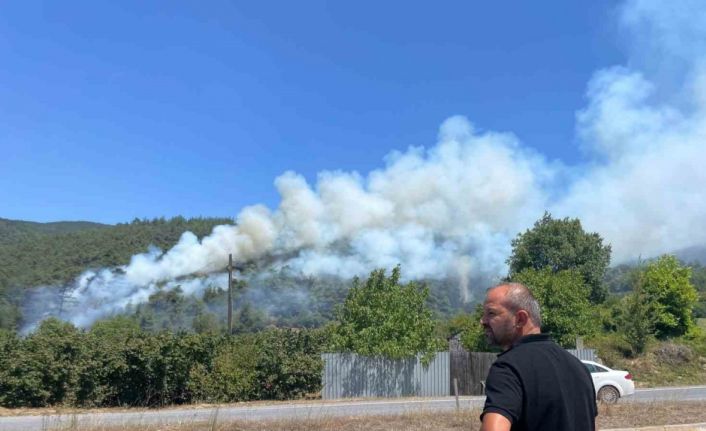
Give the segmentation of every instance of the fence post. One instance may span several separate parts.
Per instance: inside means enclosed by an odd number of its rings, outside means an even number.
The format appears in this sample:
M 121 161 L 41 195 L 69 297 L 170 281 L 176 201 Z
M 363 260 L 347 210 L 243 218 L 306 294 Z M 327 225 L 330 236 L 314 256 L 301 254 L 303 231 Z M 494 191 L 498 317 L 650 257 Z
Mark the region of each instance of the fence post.
M 580 350 L 584 349 L 583 337 L 576 337 L 576 350 Z
M 453 379 L 454 383 L 454 392 L 456 403 L 456 407 L 457 413 L 460 409 L 459 401 L 458 388 L 458 382 L 457 378 L 455 378 Z

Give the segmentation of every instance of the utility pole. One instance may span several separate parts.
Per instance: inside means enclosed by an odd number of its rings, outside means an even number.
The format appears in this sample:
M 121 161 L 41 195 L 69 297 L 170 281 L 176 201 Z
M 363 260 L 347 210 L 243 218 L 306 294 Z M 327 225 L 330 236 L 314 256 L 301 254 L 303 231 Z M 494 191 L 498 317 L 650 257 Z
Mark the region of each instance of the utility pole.
M 228 271 L 228 285 L 227 289 L 228 295 L 228 309 L 227 313 L 228 335 L 232 334 L 232 315 L 233 309 L 232 286 L 232 273 L 233 269 L 232 258 L 232 254 L 229 254 L 229 261 L 227 269 Z
M 72 297 L 69 285 L 65 285 L 60 288 L 59 293 L 59 308 L 57 316 L 61 320 L 65 312 L 65 307 L 70 307 L 76 305 L 76 300 Z

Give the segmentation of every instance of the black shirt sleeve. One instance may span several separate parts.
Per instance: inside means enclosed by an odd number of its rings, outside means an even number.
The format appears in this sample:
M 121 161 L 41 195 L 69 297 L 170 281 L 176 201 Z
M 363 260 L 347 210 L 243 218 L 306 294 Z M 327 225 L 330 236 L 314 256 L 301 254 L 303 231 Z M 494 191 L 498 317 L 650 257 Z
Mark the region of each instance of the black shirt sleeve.
M 587 377 L 587 381 L 590 382 L 591 390 L 591 394 L 596 394 L 593 379 L 590 372 L 586 369 L 584 368 L 586 372 Z M 591 405 L 592 409 L 592 413 L 594 418 L 598 416 L 598 412 L 597 401 L 595 396 L 592 396 L 593 403 L 592 401 Z
M 522 385 L 518 377 L 508 365 L 504 363 L 496 361 L 491 367 L 486 382 L 486 400 L 481 419 L 482 420 L 484 414 L 492 412 L 500 414 L 507 418 L 513 424 L 517 422 L 521 416 L 523 403 L 523 392 Z

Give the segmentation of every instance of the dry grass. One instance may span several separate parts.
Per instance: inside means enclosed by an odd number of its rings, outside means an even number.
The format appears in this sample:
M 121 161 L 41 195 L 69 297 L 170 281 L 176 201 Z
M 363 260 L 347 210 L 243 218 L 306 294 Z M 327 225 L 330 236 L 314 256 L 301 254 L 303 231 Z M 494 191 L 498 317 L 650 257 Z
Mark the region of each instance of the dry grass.
M 698 423 L 706 422 L 706 401 L 688 401 L 683 402 L 664 402 L 642 403 L 620 403 L 613 405 L 600 405 L 598 420 L 599 428 L 619 428 L 658 425 Z
M 62 428 L 47 428 L 47 431 L 69 430 L 74 431 L 296 431 L 391 431 L 424 431 L 430 430 L 450 431 L 473 430 L 479 427 L 479 410 L 466 410 L 459 413 L 435 412 L 423 412 L 403 415 L 354 417 L 335 417 L 321 419 L 291 420 L 219 422 L 217 415 L 212 416 L 211 421 L 167 426 L 161 425 L 145 425 L 126 427 L 113 427 L 76 425 L 77 421 L 72 421 Z M 621 403 L 610 406 L 601 405 L 599 409 L 598 425 L 600 429 L 706 422 L 706 402 L 663 402 L 661 403 Z
M 201 404 L 197 403 L 192 404 L 170 405 L 159 407 L 115 407 L 93 408 L 69 407 L 59 406 L 35 408 L 28 407 L 24 408 L 10 408 L 0 407 L 0 417 L 17 416 L 38 416 L 61 415 L 83 414 L 90 413 L 123 413 L 148 412 L 170 410 L 192 410 L 217 408 L 238 407 L 277 406 L 285 404 L 290 405 L 304 404 L 308 405 L 320 403 L 325 404 L 348 403 L 358 401 L 368 402 L 377 400 L 388 401 L 390 398 L 349 398 L 337 400 L 307 399 L 285 400 L 287 401 L 270 400 L 244 401 L 217 405 L 205 403 Z M 394 399 L 398 401 L 410 400 L 411 401 L 425 399 L 418 397 L 404 397 Z
M 337 431 L 430 431 L 434 430 L 449 431 L 476 429 L 480 425 L 479 418 L 480 410 L 468 410 L 458 413 L 445 413 L 423 412 L 403 415 L 336 417 L 317 419 L 253 421 L 240 421 L 219 423 L 215 415 L 210 421 L 177 425 L 142 425 L 129 427 L 123 426 L 92 426 L 76 425 L 76 421 L 61 428 L 48 428 L 47 431 L 185 431 Z
M 647 347 L 644 353 L 636 357 L 629 357 L 629 351 L 624 342 L 610 337 L 604 337 L 594 340 L 598 355 L 605 364 L 613 369 L 627 370 L 631 373 L 638 388 L 667 386 L 696 385 L 706 385 L 706 337 L 689 342 L 681 339 L 666 341 L 652 341 Z
M 624 359 L 621 364 L 615 368 L 628 370 L 633 374 L 635 383 L 638 388 L 669 386 L 696 385 L 702 385 L 706 383 L 706 357 L 700 356 L 696 356 L 686 363 L 677 365 L 672 365 L 665 361 L 659 360 L 653 350 L 644 356 L 634 359 Z

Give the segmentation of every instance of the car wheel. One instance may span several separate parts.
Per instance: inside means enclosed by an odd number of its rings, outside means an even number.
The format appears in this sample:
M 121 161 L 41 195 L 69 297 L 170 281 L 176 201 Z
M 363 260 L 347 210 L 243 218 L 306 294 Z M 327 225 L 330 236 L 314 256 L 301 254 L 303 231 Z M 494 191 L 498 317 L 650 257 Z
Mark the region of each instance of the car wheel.
M 598 392 L 597 396 L 597 400 L 606 404 L 613 404 L 617 402 L 620 396 L 619 391 L 615 387 L 611 386 L 603 386 Z

